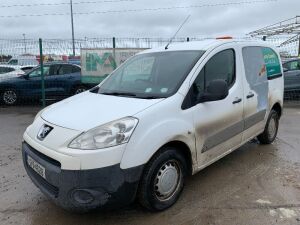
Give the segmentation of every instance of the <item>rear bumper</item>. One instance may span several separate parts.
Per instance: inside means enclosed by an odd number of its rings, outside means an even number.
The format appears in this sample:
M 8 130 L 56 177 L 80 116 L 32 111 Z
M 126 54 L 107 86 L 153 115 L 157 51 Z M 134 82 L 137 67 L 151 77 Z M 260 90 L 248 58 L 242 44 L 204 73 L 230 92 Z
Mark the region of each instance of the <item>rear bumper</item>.
M 129 204 L 134 200 L 138 186 L 139 180 L 144 166 L 140 166 L 122 170 L 119 164 L 98 169 L 84 170 L 62 170 L 59 162 L 37 151 L 25 142 L 22 145 L 23 161 L 26 171 L 33 182 L 41 191 L 58 205 L 69 210 L 82 211 L 86 211 L 97 208 L 115 208 Z M 45 168 L 46 180 L 27 165 L 27 156 L 29 156 Z

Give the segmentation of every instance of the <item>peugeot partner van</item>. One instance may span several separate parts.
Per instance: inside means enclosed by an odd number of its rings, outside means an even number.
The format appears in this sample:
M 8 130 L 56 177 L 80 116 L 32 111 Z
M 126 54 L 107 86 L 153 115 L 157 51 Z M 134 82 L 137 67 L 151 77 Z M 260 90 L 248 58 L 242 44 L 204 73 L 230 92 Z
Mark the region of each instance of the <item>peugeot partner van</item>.
M 175 203 L 183 190 L 185 179 L 188 175 L 192 175 L 235 150 L 256 136 L 261 144 L 271 144 L 276 137 L 283 104 L 283 86 L 282 67 L 278 52 L 264 42 L 241 42 L 233 40 L 210 40 L 177 44 L 145 51 L 129 59 L 106 78 L 101 84 L 90 90 L 49 106 L 37 114 L 33 122 L 25 131 L 22 149 L 25 168 L 32 181 L 47 196 L 63 208 L 78 211 L 86 211 L 97 208 L 113 208 L 129 204 L 136 199 L 145 207 L 153 211 L 158 211 L 166 209 Z

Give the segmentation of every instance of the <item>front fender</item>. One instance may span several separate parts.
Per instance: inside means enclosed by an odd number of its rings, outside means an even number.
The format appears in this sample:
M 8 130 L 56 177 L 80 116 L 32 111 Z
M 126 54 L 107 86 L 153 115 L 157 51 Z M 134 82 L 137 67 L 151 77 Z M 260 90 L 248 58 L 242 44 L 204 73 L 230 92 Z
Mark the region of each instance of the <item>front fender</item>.
M 124 169 L 146 164 L 157 151 L 163 146 L 168 143 L 172 141 L 180 141 L 186 144 L 189 148 L 191 152 L 192 160 L 194 162 L 196 161 L 195 138 L 193 124 L 186 121 L 186 120 L 175 118 L 170 118 L 162 121 L 161 119 L 159 123 L 153 123 L 153 119 L 149 119 L 148 122 L 140 121 L 130 140 L 125 149 L 120 165 L 122 169 Z

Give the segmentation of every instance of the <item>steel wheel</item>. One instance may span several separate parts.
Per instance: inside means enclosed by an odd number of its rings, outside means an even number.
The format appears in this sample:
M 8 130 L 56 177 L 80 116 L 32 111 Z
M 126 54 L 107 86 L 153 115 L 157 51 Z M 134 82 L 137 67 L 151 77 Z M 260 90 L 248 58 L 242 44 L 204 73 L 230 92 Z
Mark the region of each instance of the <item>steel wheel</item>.
M 164 147 L 157 152 L 146 165 L 143 172 L 139 185 L 138 192 L 138 198 L 141 205 L 153 211 L 159 211 L 164 210 L 172 206 L 178 199 L 183 189 L 184 185 L 185 175 L 186 177 L 188 169 L 186 159 L 180 150 L 173 147 Z
M 17 101 L 17 95 L 15 91 L 13 90 L 7 90 L 3 92 L 2 98 L 3 102 L 7 105 L 14 105 Z
M 155 194 L 158 199 L 162 201 L 165 201 L 173 197 L 174 194 L 178 189 L 182 175 L 181 170 L 176 160 L 172 160 L 167 162 L 161 167 L 156 175 L 154 186 Z
M 265 129 L 263 133 L 257 136 L 257 137 L 261 144 L 271 144 L 275 139 L 277 135 L 279 124 L 279 115 L 275 110 L 271 110 L 269 117 L 266 124 Z
M 276 136 L 277 128 L 277 122 L 274 117 L 271 117 L 270 121 L 269 122 L 268 126 L 267 130 L 268 128 L 268 133 L 269 139 L 274 139 L 275 134 Z

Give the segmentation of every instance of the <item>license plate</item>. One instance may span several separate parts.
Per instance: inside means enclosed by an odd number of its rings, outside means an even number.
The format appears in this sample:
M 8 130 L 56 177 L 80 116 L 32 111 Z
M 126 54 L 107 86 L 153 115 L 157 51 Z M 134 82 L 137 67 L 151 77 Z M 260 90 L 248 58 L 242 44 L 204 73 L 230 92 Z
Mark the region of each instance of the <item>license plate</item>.
M 45 168 L 29 156 L 27 156 L 27 162 L 30 167 L 38 174 L 44 178 L 46 178 L 45 173 Z

